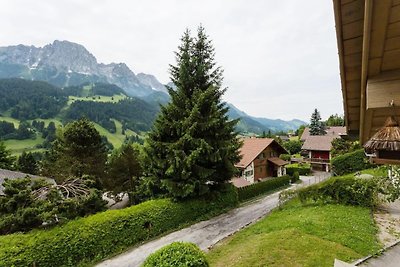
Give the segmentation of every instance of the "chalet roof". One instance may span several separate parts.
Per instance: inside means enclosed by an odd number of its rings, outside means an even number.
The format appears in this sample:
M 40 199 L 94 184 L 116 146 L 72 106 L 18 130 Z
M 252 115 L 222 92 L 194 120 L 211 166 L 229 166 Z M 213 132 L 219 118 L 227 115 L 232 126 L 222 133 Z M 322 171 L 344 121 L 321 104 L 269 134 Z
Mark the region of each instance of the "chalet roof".
M 272 162 L 275 165 L 279 166 L 283 166 L 289 163 L 289 162 L 283 160 L 277 157 L 271 157 L 273 158 L 268 158 L 268 161 Z
M 247 186 L 251 184 L 250 182 L 243 178 L 239 177 L 237 178 L 235 178 L 231 179 L 231 183 L 236 187 L 238 188 Z
M 242 147 L 240 149 L 240 154 L 242 158 L 239 163 L 236 164 L 236 167 L 242 168 L 246 168 L 262 151 L 274 142 L 279 145 L 274 139 L 268 138 L 244 138 L 246 139 L 242 139 L 243 143 Z
M 4 195 L 3 191 L 4 187 L 2 185 L 4 181 L 6 178 L 11 179 L 13 179 L 24 178 L 28 176 L 33 179 L 44 179 L 53 184 L 55 184 L 55 181 L 52 179 L 35 175 L 28 174 L 20 172 L 3 169 L 0 169 L 0 195 Z
M 332 146 L 331 143 L 335 138 L 333 135 L 326 135 L 324 136 L 309 136 L 305 141 L 302 147 L 302 150 L 325 151 L 330 151 Z
M 343 135 L 345 135 L 347 134 L 346 129 L 346 127 L 342 126 L 331 126 L 333 127 L 328 127 L 325 129 L 326 133 L 325 137 L 326 136 L 331 136 L 335 138 L 337 138 Z M 301 137 L 301 140 L 304 141 L 310 136 L 309 127 L 306 127 Z

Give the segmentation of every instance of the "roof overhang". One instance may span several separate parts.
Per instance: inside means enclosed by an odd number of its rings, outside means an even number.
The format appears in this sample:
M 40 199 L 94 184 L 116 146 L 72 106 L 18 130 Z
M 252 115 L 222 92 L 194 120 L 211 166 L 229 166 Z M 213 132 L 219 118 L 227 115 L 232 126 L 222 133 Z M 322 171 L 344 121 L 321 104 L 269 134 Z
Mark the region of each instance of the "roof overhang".
M 372 137 L 383 124 L 388 116 L 395 115 L 398 119 L 400 112 L 400 0 L 333 0 L 338 48 L 342 91 L 346 125 L 348 134 L 352 135 L 357 134 L 362 144 Z M 394 108 L 389 106 L 393 99 Z

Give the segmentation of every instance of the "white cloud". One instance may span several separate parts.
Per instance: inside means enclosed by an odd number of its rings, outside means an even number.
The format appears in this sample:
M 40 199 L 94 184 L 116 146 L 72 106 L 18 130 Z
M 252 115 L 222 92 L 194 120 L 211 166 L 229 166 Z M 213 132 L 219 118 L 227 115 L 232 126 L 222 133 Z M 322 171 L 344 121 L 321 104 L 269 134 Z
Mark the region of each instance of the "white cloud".
M 328 1 L 313 0 L 303 1 L 290 0 L 278 1 L 255 0 L 251 1 L 207 0 L 202 1 L 186 0 L 152 0 L 146 1 L 112 0 L 61 0 L 57 1 L 47 0 L 35 1 L 27 0 L 1 1 L 0 12 L 0 26 L 1 46 L 23 43 L 42 46 L 56 39 L 73 41 L 83 45 L 96 56 L 99 62 L 124 62 L 136 72 L 152 73 L 163 82 L 168 82 L 168 64 L 174 63 L 174 53 L 179 43 L 180 37 L 186 27 L 195 32 L 197 26 L 202 23 L 213 41 L 216 49 L 216 60 L 225 70 L 225 85 L 229 87 L 225 99 L 251 115 L 262 117 L 290 119 L 297 118 L 307 120 L 315 107 L 320 108 L 323 117 L 333 113 L 342 113 L 342 104 L 332 2 Z

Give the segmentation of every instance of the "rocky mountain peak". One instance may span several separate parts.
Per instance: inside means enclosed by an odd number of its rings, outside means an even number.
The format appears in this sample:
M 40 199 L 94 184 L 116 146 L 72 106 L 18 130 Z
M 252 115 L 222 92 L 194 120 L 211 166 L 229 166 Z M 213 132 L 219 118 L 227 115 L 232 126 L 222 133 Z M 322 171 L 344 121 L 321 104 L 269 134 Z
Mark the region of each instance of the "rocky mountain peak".
M 137 76 L 140 82 L 149 86 L 154 90 L 163 92 L 167 93 L 168 92 L 165 86 L 159 82 L 155 76 L 150 74 L 140 73 L 138 73 Z

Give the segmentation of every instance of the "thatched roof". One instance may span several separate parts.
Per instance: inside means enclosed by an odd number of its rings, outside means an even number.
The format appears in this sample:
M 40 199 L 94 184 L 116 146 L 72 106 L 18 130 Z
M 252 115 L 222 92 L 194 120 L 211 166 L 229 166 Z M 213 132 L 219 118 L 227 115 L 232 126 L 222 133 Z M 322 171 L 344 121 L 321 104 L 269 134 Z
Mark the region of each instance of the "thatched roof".
M 400 128 L 398 123 L 394 117 L 390 116 L 386 121 L 384 126 L 364 145 L 366 152 L 371 154 L 378 150 L 393 151 L 400 151 Z

